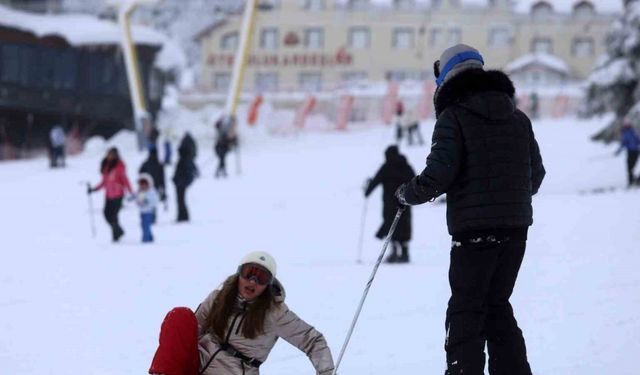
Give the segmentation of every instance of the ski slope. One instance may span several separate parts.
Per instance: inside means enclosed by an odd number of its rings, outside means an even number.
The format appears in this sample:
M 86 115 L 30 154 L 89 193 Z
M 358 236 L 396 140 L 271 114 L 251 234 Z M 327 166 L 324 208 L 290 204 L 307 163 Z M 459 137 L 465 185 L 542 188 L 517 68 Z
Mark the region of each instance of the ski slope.
M 278 276 L 286 288 L 288 306 L 325 334 L 336 358 L 381 245 L 373 236 L 381 222 L 381 190 L 376 191 L 368 201 L 362 266 L 355 263 L 363 200 L 361 185 L 383 162 L 383 151 L 393 136 L 392 128 L 369 126 L 342 133 L 316 132 L 286 137 L 269 137 L 260 125 L 254 129 L 243 128 L 242 175 L 236 177 L 234 154 L 228 160 L 231 179 L 213 179 L 212 132 L 202 117 L 196 117 L 179 125 L 192 128 L 199 143 L 198 162 L 202 175 L 187 193 L 192 223 L 175 225 L 175 195 L 171 186 L 169 211 L 160 210 L 154 245 L 141 245 L 138 210 L 130 204 L 119 215 L 126 233 L 121 243 L 113 244 L 102 216 L 103 193 L 92 195 L 94 209 L 90 213 L 83 180 L 99 181 L 98 167 L 105 145 L 93 140 L 83 155 L 69 158 L 67 170 L 50 170 L 45 159 L 0 163 L 2 261 L 0 265 L 0 373 L 27 375 L 145 375 L 157 344 L 159 326 L 167 310 L 176 305 L 196 308 L 200 301 L 237 267 L 237 262 L 247 251 L 264 250 L 273 254 L 278 262 Z M 592 143 L 588 139 L 605 120 L 539 120 L 534 126 L 548 173 L 540 192 L 534 199 L 534 224 L 529 233 L 528 249 L 512 301 L 527 341 L 530 362 L 535 375 L 636 375 L 640 372 L 632 359 L 640 350 L 640 190 L 626 190 L 625 157 L 612 157 L 615 147 Z M 444 370 L 444 315 L 448 298 L 448 253 L 450 242 L 445 223 L 445 204 L 426 204 L 415 209 L 410 265 L 381 266 L 340 369 L 339 374 L 441 374 Z M 263 374 L 294 375 L 315 373 L 305 356 L 282 340 L 261 368 Z M 131 180 L 145 156 L 134 151 L 130 135 L 119 135 L 114 142 L 120 145 Z M 417 171 L 422 169 L 429 148 L 401 148 Z M 583 194 L 598 187 L 620 186 L 614 193 Z M 95 215 L 98 237 L 91 238 L 90 215 Z M 426 138 L 430 139 L 431 121 L 421 127 Z

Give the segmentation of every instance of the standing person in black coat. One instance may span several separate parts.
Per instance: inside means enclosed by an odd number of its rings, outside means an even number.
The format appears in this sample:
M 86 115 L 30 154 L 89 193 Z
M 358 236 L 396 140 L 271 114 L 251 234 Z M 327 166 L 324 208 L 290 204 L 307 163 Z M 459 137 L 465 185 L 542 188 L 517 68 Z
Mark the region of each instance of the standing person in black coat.
M 165 175 L 164 167 L 160 162 L 156 148 L 150 148 L 148 157 L 145 161 L 141 166 L 139 170 L 140 174 L 144 173 L 148 173 L 152 177 L 153 181 L 153 185 L 157 192 L 162 202 L 166 203 Z M 154 207 L 154 222 L 155 224 L 156 213 Z
M 446 316 L 446 339 L 447 375 L 481 375 L 485 365 L 485 342 L 489 353 L 489 370 L 490 374 L 531 375 L 524 339 L 509 302 L 525 251 L 528 227 L 532 224 L 532 195 L 536 194 L 545 175 L 545 171 L 530 120 L 514 104 L 515 89 L 510 79 L 501 71 L 483 71 L 484 60 L 477 50 L 466 45 L 459 44 L 444 51 L 434 65 L 437 87 L 434 98 L 437 120 L 434 130 L 431 150 L 424 170 L 396 192 L 399 204 L 414 205 L 432 201 L 441 194 L 447 193 L 447 225 L 452 238 L 449 275 L 451 293 Z
M 188 132 L 182 139 L 179 149 L 178 148 L 179 159 L 174 173 L 173 180 L 176 190 L 177 204 L 178 208 L 177 221 L 180 222 L 189 221 L 189 215 L 186 203 L 186 189 L 190 186 L 193 181 L 199 174 L 196 166 L 194 160 L 196 153 L 196 147 L 195 142 Z
M 415 173 L 404 156 L 399 153 L 397 146 L 389 146 L 385 152 L 385 162 L 380 168 L 374 177 L 370 181 L 365 191 L 365 197 L 368 197 L 377 186 L 382 184 L 383 188 L 383 224 L 376 233 L 376 237 L 380 239 L 385 238 L 393 222 L 398 206 L 394 193 L 399 186 L 411 180 Z M 392 263 L 409 263 L 408 243 L 411 239 L 411 210 L 407 209 L 403 214 L 391 238 L 391 253 L 385 262 Z
M 228 177 L 226 166 L 226 156 L 230 150 L 232 145 L 231 131 L 235 121 L 233 117 L 222 117 L 216 121 L 215 126 L 216 132 L 217 134 L 214 149 L 215 153 L 218 158 L 219 162 L 215 172 L 215 177 Z

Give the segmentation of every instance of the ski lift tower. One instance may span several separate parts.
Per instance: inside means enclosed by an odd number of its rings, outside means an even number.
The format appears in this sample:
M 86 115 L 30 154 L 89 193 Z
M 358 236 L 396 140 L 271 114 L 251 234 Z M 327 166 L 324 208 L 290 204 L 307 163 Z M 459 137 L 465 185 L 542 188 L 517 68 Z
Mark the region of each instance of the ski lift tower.
M 121 47 L 124 53 L 125 65 L 133 111 L 135 129 L 137 136 L 137 144 L 140 151 L 144 150 L 147 139 L 146 132 L 150 132 L 151 122 L 151 118 L 147 110 L 139 67 L 137 54 L 131 32 L 130 16 L 134 12 L 138 5 L 152 5 L 157 3 L 162 0 L 109 0 L 108 4 L 116 8 L 118 16 L 117 20 L 121 31 Z
M 259 0 L 247 0 L 245 4 L 241 29 L 239 45 L 235 56 L 230 87 L 227 97 L 223 114 L 220 120 L 226 129 L 226 132 L 237 140 L 238 138 L 238 125 L 236 119 L 236 112 L 243 81 L 249 51 L 253 34 L 253 27 Z M 238 144 L 236 143 L 235 147 L 236 161 L 236 168 L 237 174 L 240 174 L 240 161 Z

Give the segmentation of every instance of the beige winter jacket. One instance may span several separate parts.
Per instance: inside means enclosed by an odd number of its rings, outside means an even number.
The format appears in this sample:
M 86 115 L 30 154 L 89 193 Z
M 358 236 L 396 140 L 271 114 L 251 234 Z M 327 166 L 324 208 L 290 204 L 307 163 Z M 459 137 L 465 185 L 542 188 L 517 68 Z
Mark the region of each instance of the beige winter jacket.
M 242 309 L 231 317 L 227 334 L 230 332 L 228 343 L 234 348 L 246 356 L 264 362 L 279 337 L 298 348 L 307 355 L 319 375 L 330 375 L 334 367 L 334 363 L 327 342 L 322 334 L 291 311 L 284 302 L 285 295 L 282 286 L 276 281 L 274 288 L 277 303 L 267 313 L 264 328 L 264 333 L 253 339 L 248 339 L 242 336 L 241 327 L 243 320 Z M 211 309 L 213 301 L 219 290 L 215 290 L 201 303 L 195 313 L 199 324 L 199 338 L 200 374 L 205 375 L 258 375 L 260 370 L 245 363 L 240 359 L 233 356 L 226 351 L 220 349 L 220 343 L 214 334 L 205 330 L 204 324 Z

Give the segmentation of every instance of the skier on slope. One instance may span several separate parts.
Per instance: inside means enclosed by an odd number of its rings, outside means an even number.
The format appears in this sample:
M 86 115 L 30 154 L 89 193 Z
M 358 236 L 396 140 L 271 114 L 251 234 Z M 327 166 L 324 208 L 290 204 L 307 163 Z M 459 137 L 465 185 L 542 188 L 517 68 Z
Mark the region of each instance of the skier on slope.
M 124 235 L 124 231 L 121 227 L 118 220 L 118 214 L 122 206 L 122 201 L 126 192 L 132 195 L 132 189 L 126 174 L 126 169 L 124 164 L 120 158 L 117 148 L 113 147 L 108 150 L 106 157 L 102 160 L 100 170 L 102 174 L 102 181 L 96 186 L 92 188 L 88 186 L 88 193 L 90 194 L 103 188 L 105 189 L 105 198 L 104 215 L 107 222 L 110 226 L 112 230 L 112 239 L 115 243 Z
M 485 365 L 485 342 L 489 353 L 489 370 L 490 374 L 531 375 L 523 335 L 517 324 L 509 301 L 525 251 L 528 227 L 532 224 L 532 195 L 536 194 L 545 174 L 539 150 L 530 121 L 514 104 L 514 87 L 510 79 L 501 71 L 485 71 L 483 58 L 477 50 L 464 44 L 459 44 L 445 50 L 434 65 L 437 87 L 434 98 L 437 120 L 434 130 L 431 149 L 424 171 L 395 192 L 400 205 L 415 205 L 430 201 L 442 194 L 447 193 L 447 225 L 452 238 L 449 274 L 451 293 L 446 316 L 446 341 L 447 375 L 482 375 Z
M 376 174 L 369 182 L 365 190 L 365 197 L 368 197 L 378 185 L 382 184 L 383 188 L 383 222 L 376 234 L 376 238 L 384 239 L 388 232 L 394 219 L 397 208 L 396 200 L 394 194 L 397 188 L 404 183 L 408 182 L 416 174 L 403 155 L 399 153 L 397 146 L 389 146 L 385 152 L 385 162 L 379 169 Z M 408 243 L 411 239 L 411 210 L 407 209 L 403 214 L 391 239 L 391 254 L 386 260 L 387 263 L 409 263 Z
M 637 162 L 640 151 L 640 138 L 637 133 L 628 120 L 624 120 L 621 133 L 621 142 L 620 146 L 615 153 L 616 156 L 620 154 L 624 148 L 627 150 L 627 165 L 628 187 L 631 187 L 634 183 L 638 183 L 640 180 L 639 176 L 637 181 L 634 173 L 634 169 Z
M 252 252 L 242 259 L 236 272 L 230 276 L 200 304 L 194 314 L 190 309 L 183 307 L 170 310 L 162 324 L 158 347 L 149 370 L 149 374 L 179 375 L 259 375 L 259 369 L 280 337 L 299 349 L 307 355 L 318 375 L 328 375 L 332 373 L 334 365 L 330 350 L 324 337 L 320 332 L 293 313 L 284 302 L 285 296 L 284 289 L 276 277 L 276 262 L 267 252 Z

